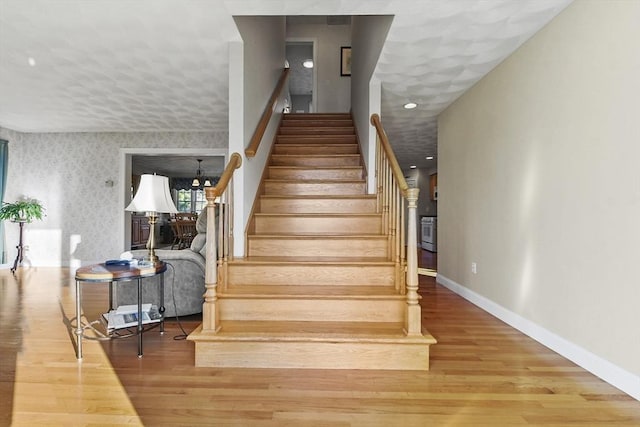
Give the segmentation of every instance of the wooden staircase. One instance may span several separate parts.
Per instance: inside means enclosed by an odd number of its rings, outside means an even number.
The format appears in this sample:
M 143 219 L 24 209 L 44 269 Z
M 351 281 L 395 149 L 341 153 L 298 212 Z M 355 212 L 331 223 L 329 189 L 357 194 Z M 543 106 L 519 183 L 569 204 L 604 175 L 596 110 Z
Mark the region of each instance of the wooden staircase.
M 198 329 L 188 337 L 196 343 L 196 366 L 220 367 L 428 370 L 429 365 L 429 345 L 436 342 L 425 330 L 422 334 L 406 334 L 407 298 L 398 281 L 398 264 L 391 259 L 389 237 L 384 231 L 376 196 L 366 194 L 365 176 L 353 123 L 350 114 L 291 114 L 284 116 L 262 183 L 262 188 L 248 231 L 245 258 L 229 259 L 217 289 L 217 312 L 220 328 L 213 331 Z

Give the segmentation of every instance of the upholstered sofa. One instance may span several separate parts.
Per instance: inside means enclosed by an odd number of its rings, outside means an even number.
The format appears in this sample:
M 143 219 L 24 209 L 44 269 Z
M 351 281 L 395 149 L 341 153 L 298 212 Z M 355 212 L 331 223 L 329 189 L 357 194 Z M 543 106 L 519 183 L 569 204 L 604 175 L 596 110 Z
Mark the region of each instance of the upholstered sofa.
M 164 304 L 166 317 L 184 316 L 202 312 L 205 289 L 205 253 L 206 231 L 206 208 L 198 218 L 196 225 L 197 234 L 193 240 L 190 248 L 179 250 L 155 250 L 156 254 L 160 259 L 168 264 L 167 270 L 164 274 Z M 117 282 L 114 286 L 114 306 L 137 304 L 137 287 L 135 282 Z M 143 303 L 159 304 L 159 276 L 143 279 L 142 287 L 143 293 Z M 148 249 L 125 252 L 122 257 L 132 256 L 137 259 L 148 257 Z

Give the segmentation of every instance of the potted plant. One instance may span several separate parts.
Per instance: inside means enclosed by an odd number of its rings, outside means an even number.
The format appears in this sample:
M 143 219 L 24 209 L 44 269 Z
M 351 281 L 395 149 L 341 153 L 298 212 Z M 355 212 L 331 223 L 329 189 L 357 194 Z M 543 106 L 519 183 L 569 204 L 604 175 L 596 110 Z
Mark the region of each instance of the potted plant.
M 0 220 L 9 220 L 13 222 L 23 223 L 25 222 L 29 223 L 35 219 L 41 220 L 44 213 L 44 209 L 41 203 L 37 199 L 23 198 L 13 203 L 4 202 L 0 210 Z
M 18 266 L 22 264 L 24 255 L 23 236 L 23 227 L 25 223 L 29 223 L 35 219 L 41 220 L 44 213 L 44 209 L 41 203 L 37 200 L 24 197 L 23 198 L 13 203 L 4 203 L 0 209 L 0 220 L 9 220 L 19 224 L 19 243 L 17 247 L 17 255 L 10 272 L 14 274 Z

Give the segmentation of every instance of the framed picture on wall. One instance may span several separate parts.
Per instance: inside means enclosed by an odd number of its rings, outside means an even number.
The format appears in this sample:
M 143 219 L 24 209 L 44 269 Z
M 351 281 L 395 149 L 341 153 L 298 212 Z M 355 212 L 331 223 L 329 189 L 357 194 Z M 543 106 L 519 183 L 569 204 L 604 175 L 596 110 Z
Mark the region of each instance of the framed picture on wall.
M 341 59 L 340 64 L 341 76 L 351 76 L 351 46 L 342 46 L 341 49 Z

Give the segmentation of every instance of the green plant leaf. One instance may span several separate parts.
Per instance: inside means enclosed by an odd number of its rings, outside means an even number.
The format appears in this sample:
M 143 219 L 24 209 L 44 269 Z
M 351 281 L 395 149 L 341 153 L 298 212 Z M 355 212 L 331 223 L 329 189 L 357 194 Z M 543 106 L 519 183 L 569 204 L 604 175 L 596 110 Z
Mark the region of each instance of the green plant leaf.
M 21 221 L 30 222 L 34 220 L 34 219 L 41 220 L 44 215 L 44 210 L 45 210 L 40 201 L 29 198 L 24 198 L 12 203 L 4 202 L 0 210 L 0 220 L 8 220 L 16 222 Z

